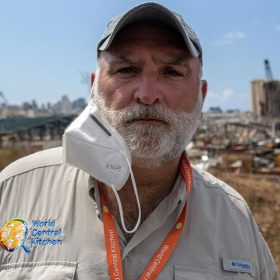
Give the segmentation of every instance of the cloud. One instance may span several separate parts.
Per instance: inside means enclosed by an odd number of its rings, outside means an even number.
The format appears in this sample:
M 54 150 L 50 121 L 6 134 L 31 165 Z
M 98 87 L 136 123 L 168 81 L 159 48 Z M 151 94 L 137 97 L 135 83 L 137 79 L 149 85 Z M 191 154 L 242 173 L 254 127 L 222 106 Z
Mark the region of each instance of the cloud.
M 207 96 L 208 99 L 221 101 L 224 102 L 228 101 L 234 94 L 234 91 L 230 89 L 224 89 L 222 93 L 218 93 L 213 91 L 208 91 Z
M 246 37 L 244 33 L 240 32 L 229 32 L 231 33 L 226 33 L 224 36 L 225 39 L 232 40 L 242 39 Z
M 226 45 L 231 44 L 235 42 L 246 38 L 246 36 L 243 32 L 237 31 L 235 32 L 229 32 L 224 34 L 222 38 L 213 42 L 216 45 Z

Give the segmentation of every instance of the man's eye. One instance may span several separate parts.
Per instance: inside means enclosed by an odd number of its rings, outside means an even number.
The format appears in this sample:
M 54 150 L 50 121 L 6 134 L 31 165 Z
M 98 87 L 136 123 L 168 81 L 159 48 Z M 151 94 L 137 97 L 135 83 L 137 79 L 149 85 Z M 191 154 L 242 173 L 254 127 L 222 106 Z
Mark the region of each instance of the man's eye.
M 138 72 L 138 69 L 135 67 L 124 67 L 119 69 L 118 68 L 117 73 L 126 74 L 133 74 Z
M 178 71 L 173 68 L 169 67 L 164 70 L 164 74 L 174 76 L 182 76 L 182 74 Z

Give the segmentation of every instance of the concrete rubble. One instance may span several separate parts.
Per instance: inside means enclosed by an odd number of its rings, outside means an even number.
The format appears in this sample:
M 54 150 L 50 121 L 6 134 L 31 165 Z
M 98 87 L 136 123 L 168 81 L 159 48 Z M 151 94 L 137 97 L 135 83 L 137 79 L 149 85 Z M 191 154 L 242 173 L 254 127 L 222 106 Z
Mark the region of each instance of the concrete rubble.
M 280 118 L 266 118 L 257 116 L 250 112 L 243 113 L 237 112 L 229 113 L 206 113 L 200 124 L 191 144 L 187 147 L 190 159 L 200 168 L 205 169 L 217 169 L 221 171 L 240 173 L 252 173 L 272 175 L 280 175 Z

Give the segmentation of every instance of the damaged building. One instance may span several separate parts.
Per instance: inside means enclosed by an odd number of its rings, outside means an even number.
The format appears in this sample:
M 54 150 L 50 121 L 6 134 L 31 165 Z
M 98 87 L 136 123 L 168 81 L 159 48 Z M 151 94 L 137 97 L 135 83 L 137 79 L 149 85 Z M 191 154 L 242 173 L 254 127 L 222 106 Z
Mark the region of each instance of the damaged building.
M 280 80 L 255 80 L 251 82 L 252 90 L 252 106 L 253 112 L 259 116 L 265 117 L 280 118 Z

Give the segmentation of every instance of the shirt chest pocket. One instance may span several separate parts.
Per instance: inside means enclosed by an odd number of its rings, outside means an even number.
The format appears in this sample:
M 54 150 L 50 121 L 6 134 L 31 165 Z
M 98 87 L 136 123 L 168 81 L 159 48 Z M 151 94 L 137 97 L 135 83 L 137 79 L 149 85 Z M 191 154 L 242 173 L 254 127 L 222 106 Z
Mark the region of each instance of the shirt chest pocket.
M 75 275 L 76 267 L 76 262 L 31 262 L 29 263 L 24 263 L 8 264 L 0 266 L 0 279 L 3 280 L 73 280 Z
M 174 267 L 174 272 L 175 280 L 254 280 L 255 278 L 251 275 L 247 273 L 229 272 L 225 272 L 220 275 L 216 272 L 204 270 L 189 268 L 177 266 Z

